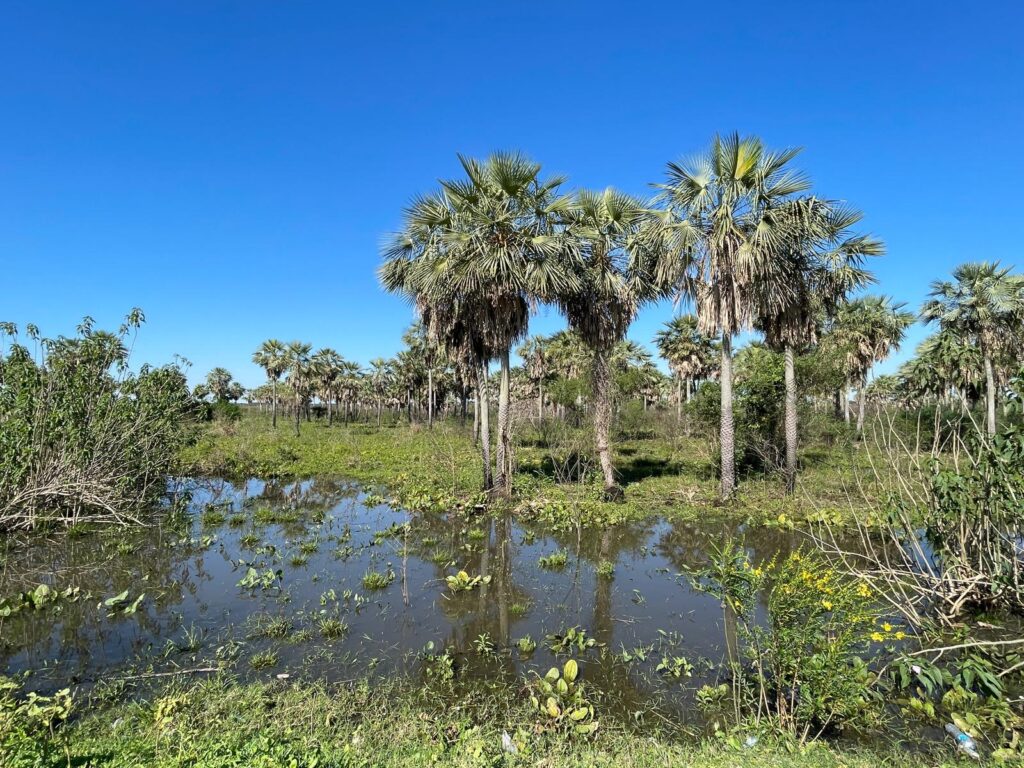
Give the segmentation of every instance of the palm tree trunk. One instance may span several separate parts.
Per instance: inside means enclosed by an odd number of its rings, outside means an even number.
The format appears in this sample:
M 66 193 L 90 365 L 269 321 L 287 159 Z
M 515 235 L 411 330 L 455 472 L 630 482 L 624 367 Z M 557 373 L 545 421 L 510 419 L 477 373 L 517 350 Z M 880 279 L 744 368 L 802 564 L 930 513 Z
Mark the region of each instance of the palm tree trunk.
M 328 394 L 327 399 L 328 423 L 329 427 L 333 425 L 333 398 Z
M 477 380 L 477 404 L 475 409 L 478 413 L 480 436 L 481 451 L 483 463 L 483 489 L 489 491 L 493 486 L 492 470 L 490 460 L 489 405 L 487 374 L 487 367 L 484 363 L 480 368 Z
M 497 466 L 496 485 L 499 491 L 504 495 L 510 495 L 511 489 L 511 431 L 509 407 L 510 403 L 510 353 L 507 348 L 502 351 L 500 358 L 500 380 L 498 414 L 498 441 L 496 461 Z
M 377 428 L 380 430 L 381 424 L 382 407 L 381 400 L 378 396 L 377 401 L 376 408 L 377 424 Z
M 990 437 L 994 435 L 996 431 L 996 406 L 994 369 L 991 355 L 987 349 L 983 353 L 986 384 L 986 402 L 987 424 L 987 433 Z
M 797 449 L 798 433 L 797 392 L 795 373 L 794 351 L 791 345 L 787 344 L 784 351 L 785 373 L 785 428 L 786 450 L 786 493 L 792 493 L 795 489 L 797 470 Z
M 857 434 L 861 435 L 863 431 L 864 420 L 865 416 L 865 392 L 867 384 L 868 373 L 866 370 L 862 375 L 858 394 L 858 413 L 856 425 Z
M 538 423 L 543 422 L 543 385 L 541 381 L 538 381 Z
M 723 500 L 730 498 L 735 491 L 736 483 L 735 458 L 735 440 L 733 410 L 731 340 L 730 334 L 724 334 L 722 339 L 720 380 L 721 386 L 721 409 L 720 432 L 721 467 L 720 495 Z
M 480 391 L 479 382 L 476 383 L 475 390 L 475 394 L 473 406 L 473 439 L 474 445 L 479 445 L 480 420 L 480 408 L 481 404 L 480 397 Z
M 273 400 L 272 407 L 272 425 L 276 430 L 277 422 L 277 407 L 278 403 L 277 392 L 277 379 L 274 379 L 272 383 L 272 396 Z
M 296 397 L 295 416 L 295 425 L 296 437 L 300 437 L 300 427 L 302 411 L 301 404 L 299 401 L 298 397 Z
M 693 380 L 689 376 L 686 380 L 686 402 L 688 405 L 691 401 L 691 397 Z M 691 429 L 690 423 L 691 417 L 689 411 L 687 411 L 684 428 L 684 433 L 686 437 L 690 437 Z
M 851 415 L 849 401 L 850 380 L 847 377 L 842 393 L 842 399 L 844 414 L 844 419 L 847 425 L 851 420 Z
M 428 428 L 432 429 L 434 416 L 434 406 L 433 383 L 433 373 L 432 368 L 428 368 Z
M 682 419 L 682 377 L 677 375 L 676 385 L 677 409 L 677 423 L 681 423 Z
M 604 479 L 604 495 L 607 500 L 618 501 L 624 499 L 622 490 L 616 483 L 610 448 L 610 427 L 612 415 L 611 388 L 611 376 L 608 357 L 609 351 L 605 349 L 595 349 L 593 363 L 594 407 L 594 423 L 597 451 Z

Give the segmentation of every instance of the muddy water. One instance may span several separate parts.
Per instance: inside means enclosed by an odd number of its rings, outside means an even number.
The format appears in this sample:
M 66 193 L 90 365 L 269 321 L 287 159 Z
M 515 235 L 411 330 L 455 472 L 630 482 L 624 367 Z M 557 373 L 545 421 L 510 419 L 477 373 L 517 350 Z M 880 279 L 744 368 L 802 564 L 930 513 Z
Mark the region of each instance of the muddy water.
M 695 687 L 715 680 L 724 657 L 726 624 L 718 601 L 694 589 L 684 572 L 704 566 L 710 549 L 730 536 L 743 538 L 756 561 L 784 553 L 801 544 L 800 534 L 714 523 L 688 524 L 658 520 L 594 531 L 552 531 L 512 519 L 407 513 L 370 498 L 357 485 L 319 480 L 288 484 L 182 481 L 177 490 L 186 501 L 147 528 L 56 537 L 27 543 L 8 542 L 0 574 L 0 599 L 46 585 L 69 596 L 0 619 L 0 666 L 8 675 L 32 671 L 27 687 L 42 690 L 166 672 L 224 666 L 247 678 L 293 677 L 341 681 L 376 674 L 426 675 L 435 665 L 430 658 L 446 651 L 459 678 L 516 677 L 543 671 L 568 657 L 549 649 L 547 638 L 579 627 L 594 644 L 577 655 L 590 684 L 609 705 L 629 713 L 665 706 L 684 714 Z M 461 570 L 490 579 L 472 590 L 453 594 L 444 578 Z M 655 670 L 663 658 L 684 657 L 693 669 L 677 678 Z M 564 552 L 565 566 L 546 568 L 541 559 Z M 523 654 L 516 644 L 526 635 L 538 644 L 535 652 Z M 374 590 L 363 578 L 380 573 L 388 585 Z M 611 577 L 597 572 L 601 563 L 612 563 Z

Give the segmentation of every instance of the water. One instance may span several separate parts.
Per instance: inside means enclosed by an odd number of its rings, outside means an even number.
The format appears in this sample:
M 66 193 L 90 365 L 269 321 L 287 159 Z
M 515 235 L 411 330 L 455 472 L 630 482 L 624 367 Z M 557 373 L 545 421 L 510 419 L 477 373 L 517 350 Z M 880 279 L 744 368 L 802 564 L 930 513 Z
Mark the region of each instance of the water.
M 705 565 L 710 547 L 742 535 L 756 562 L 786 553 L 804 542 L 799 533 L 770 529 L 743 530 L 741 524 L 671 522 L 660 519 L 602 530 L 554 532 L 510 518 L 410 513 L 377 503 L 352 483 L 319 480 L 285 484 L 198 480 L 181 482 L 178 491 L 189 494 L 188 515 L 163 515 L 150 527 L 8 543 L 0 574 L 0 598 L 15 595 L 45 582 L 56 590 L 77 589 L 72 598 L 0 619 L 0 663 L 8 675 L 31 671 L 28 688 L 45 691 L 71 684 L 86 689 L 98 682 L 226 664 L 246 679 L 269 679 L 285 673 L 294 679 L 349 680 L 368 675 L 426 675 L 433 656 L 446 649 L 461 679 L 519 678 L 567 659 L 548 648 L 545 637 L 581 627 L 597 645 L 578 656 L 587 681 L 609 707 L 628 713 L 666 707 L 685 720 L 694 689 L 717 678 L 725 653 L 723 612 L 719 601 L 694 589 L 685 572 Z M 444 579 L 461 569 L 491 580 L 471 591 L 453 594 Z M 655 671 L 662 658 L 686 657 L 693 675 L 678 678 Z M 370 572 L 394 576 L 385 589 L 367 589 L 363 577 Z M 568 556 L 563 569 L 542 568 L 539 559 L 563 550 Z M 252 568 L 269 582 L 266 588 L 238 586 Z M 525 635 L 537 642 L 537 650 L 524 656 L 515 645 Z M 597 574 L 601 562 L 614 564 L 611 579 Z M 341 635 L 323 636 L 335 621 L 346 625 Z M 127 591 L 125 599 L 109 607 L 102 601 Z M 144 592 L 136 612 L 125 611 Z

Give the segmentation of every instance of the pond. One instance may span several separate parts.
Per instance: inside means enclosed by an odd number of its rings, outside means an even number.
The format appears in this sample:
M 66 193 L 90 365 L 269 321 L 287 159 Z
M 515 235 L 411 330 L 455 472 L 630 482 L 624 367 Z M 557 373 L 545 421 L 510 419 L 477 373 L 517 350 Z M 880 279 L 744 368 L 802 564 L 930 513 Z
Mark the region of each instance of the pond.
M 445 666 L 469 680 L 493 677 L 515 680 L 564 661 L 567 646 L 574 645 L 589 684 L 606 706 L 632 716 L 656 709 L 684 721 L 693 720 L 692 695 L 701 684 L 719 682 L 727 628 L 719 601 L 693 587 L 685 572 L 704 566 L 710 550 L 730 537 L 742 537 L 756 562 L 786 554 L 806 541 L 800 533 L 718 522 L 686 523 L 658 519 L 599 530 L 552 530 L 508 517 L 409 512 L 389 506 L 352 483 L 320 480 L 289 483 L 189 480 L 175 483 L 178 513 L 169 510 L 145 527 L 8 544 L 0 576 L 0 598 L 49 585 L 57 598 L 0 618 L 0 661 L 9 675 L 30 671 L 29 689 L 50 690 L 71 684 L 87 689 L 99 682 L 229 667 L 244 678 L 351 680 L 370 675 L 439 675 Z M 453 591 L 446 580 L 461 570 L 471 579 L 462 591 Z

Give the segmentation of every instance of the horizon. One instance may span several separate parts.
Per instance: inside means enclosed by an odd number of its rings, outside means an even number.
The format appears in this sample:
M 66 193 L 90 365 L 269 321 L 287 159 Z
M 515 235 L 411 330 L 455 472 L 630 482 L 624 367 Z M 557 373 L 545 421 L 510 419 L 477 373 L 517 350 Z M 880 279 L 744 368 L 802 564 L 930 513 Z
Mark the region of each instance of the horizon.
M 133 354 L 134 363 L 168 364 L 176 353 L 192 361 L 190 384 L 220 365 L 248 388 L 265 380 L 249 357 L 264 338 L 301 339 L 362 364 L 396 353 L 413 310 L 377 285 L 380 241 L 399 226 L 404 205 L 459 169 L 456 153 L 480 156 L 502 149 L 520 150 L 542 164 L 545 174 L 566 173 L 568 189 L 611 186 L 648 197 L 669 162 L 702 150 L 715 133 L 757 134 L 771 148 L 804 147 L 795 164 L 813 179 L 815 192 L 847 201 L 866 215 L 861 228 L 885 241 L 888 255 L 869 261 L 878 283 L 867 292 L 888 294 L 916 313 L 932 281 L 946 278 L 963 261 L 988 260 L 1019 268 L 1018 247 L 999 200 L 1010 199 L 1024 161 L 1008 148 L 1024 117 L 1019 85 L 1024 69 L 1014 36 L 1024 14 L 1007 3 L 970 16 L 921 4 L 859 6 L 855 21 L 843 7 L 815 7 L 814 17 L 790 12 L 800 4 L 778 4 L 772 13 L 790 24 L 765 24 L 761 6 L 743 2 L 722 40 L 699 33 L 715 25 L 714 11 L 670 6 L 641 14 L 601 13 L 606 4 L 464 8 L 452 3 L 423 7 L 244 4 L 110 3 L 100 8 L 68 3 L 11 5 L 0 60 L 7 74 L 1 87 L 10 114 L 0 127 L 0 241 L 9 285 L 0 320 L 37 325 L 45 336 L 68 335 L 86 314 L 111 330 L 134 305 L 148 316 Z M 653 352 L 653 335 L 674 313 L 670 302 L 646 308 L 627 334 Z M 929 332 L 919 322 L 877 373 L 892 372 Z M 565 327 L 550 307 L 531 320 L 531 336 Z M 515 67 L 499 58 L 510 47 Z

